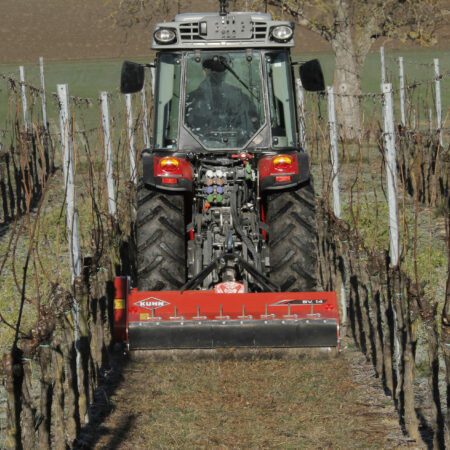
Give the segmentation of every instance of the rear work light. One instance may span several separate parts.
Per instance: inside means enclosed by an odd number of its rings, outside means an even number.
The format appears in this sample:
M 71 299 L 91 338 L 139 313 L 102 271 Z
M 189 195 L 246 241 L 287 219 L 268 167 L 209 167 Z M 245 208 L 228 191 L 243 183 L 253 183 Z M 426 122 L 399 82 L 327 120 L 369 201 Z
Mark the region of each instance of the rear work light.
M 167 28 L 161 28 L 157 30 L 156 30 L 154 34 L 154 38 L 157 43 L 162 44 L 168 44 L 172 43 L 176 41 L 176 34 L 174 30 Z
M 277 26 L 272 29 L 271 34 L 272 37 L 275 41 L 280 42 L 286 42 L 292 38 L 293 34 L 293 29 L 288 26 L 285 25 L 281 26 Z
M 292 165 L 293 161 L 292 157 L 291 157 L 287 155 L 279 155 L 275 157 L 274 157 L 272 161 L 273 168 L 277 170 L 277 171 L 281 171 L 286 172 L 284 171 L 292 170 Z
M 173 157 L 165 157 L 160 160 L 160 166 L 163 171 L 172 173 L 177 171 L 179 170 L 179 166 L 180 164 L 178 159 Z

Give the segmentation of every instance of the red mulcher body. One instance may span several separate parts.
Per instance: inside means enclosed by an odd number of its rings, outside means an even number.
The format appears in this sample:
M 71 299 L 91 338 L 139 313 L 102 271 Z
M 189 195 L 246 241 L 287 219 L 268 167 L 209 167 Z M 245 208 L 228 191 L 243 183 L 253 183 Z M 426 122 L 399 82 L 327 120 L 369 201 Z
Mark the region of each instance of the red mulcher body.
M 338 344 L 339 319 L 336 292 L 288 292 L 266 293 L 238 293 L 242 287 L 236 283 L 224 283 L 214 291 L 165 291 L 141 292 L 136 289 L 129 289 L 128 277 L 117 277 L 115 281 L 116 297 L 114 301 L 114 340 L 127 342 L 128 350 L 159 349 L 189 349 L 200 348 L 209 349 L 233 347 L 273 347 L 280 348 L 303 347 L 325 347 L 336 348 Z
M 156 51 L 153 83 L 155 88 L 153 138 L 151 147 L 141 151 L 143 175 L 137 190 L 136 247 L 137 274 L 133 274 L 133 287 L 127 277 L 117 277 L 114 307 L 114 335 L 117 342 L 125 342 L 130 350 L 249 348 L 338 348 L 339 336 L 338 306 L 335 292 L 318 292 L 318 259 L 314 193 L 307 154 L 299 141 L 294 75 L 296 64 L 304 90 L 317 91 L 325 89 L 319 61 L 292 63 L 289 50 L 293 45 L 293 23 L 273 20 L 269 14 L 225 11 L 226 1 L 222 0 L 220 13 L 191 13 L 177 15 L 173 22 L 156 24 L 151 47 Z M 144 66 L 126 61 L 122 70 L 121 89 L 123 93 L 140 92 L 144 82 Z

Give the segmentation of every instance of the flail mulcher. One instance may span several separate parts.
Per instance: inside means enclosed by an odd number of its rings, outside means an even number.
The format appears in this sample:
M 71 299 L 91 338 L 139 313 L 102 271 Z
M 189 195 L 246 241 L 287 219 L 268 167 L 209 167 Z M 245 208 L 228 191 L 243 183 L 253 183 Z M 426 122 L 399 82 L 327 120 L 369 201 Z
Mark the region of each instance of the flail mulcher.
M 190 349 L 202 354 L 226 348 L 256 349 L 267 348 L 280 349 L 313 347 L 336 350 L 338 346 L 338 310 L 335 292 L 317 292 L 317 232 L 314 207 L 314 194 L 307 155 L 299 145 L 294 90 L 294 70 L 298 70 L 304 88 L 313 91 L 324 90 L 323 74 L 317 60 L 296 64 L 291 62 L 290 49 L 293 44 L 293 23 L 273 20 L 269 14 L 226 11 L 226 3 L 221 0 L 219 13 L 193 13 L 177 15 L 173 22 L 156 24 L 151 47 L 157 51 L 154 79 L 155 92 L 152 148 L 142 150 L 143 176 L 137 194 L 137 286 L 131 287 L 128 277 L 116 278 L 115 338 L 126 342 L 130 351 L 148 350 L 177 353 Z M 144 65 L 124 62 L 120 89 L 124 93 L 139 92 L 144 84 Z

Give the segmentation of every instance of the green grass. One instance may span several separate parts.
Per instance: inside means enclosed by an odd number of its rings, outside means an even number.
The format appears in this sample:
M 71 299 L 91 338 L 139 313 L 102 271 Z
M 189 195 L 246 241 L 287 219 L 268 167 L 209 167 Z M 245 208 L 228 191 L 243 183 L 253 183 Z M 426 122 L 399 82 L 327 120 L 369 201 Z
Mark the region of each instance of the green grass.
M 58 123 L 58 104 L 55 97 L 57 84 L 68 84 L 69 96 L 93 99 L 92 105 L 84 108 L 85 121 L 88 128 L 98 123 L 99 111 L 97 104 L 101 90 L 113 94 L 113 98 L 122 101 L 122 105 L 114 105 L 114 99 L 111 105 L 111 111 L 123 108 L 123 99 L 119 92 L 121 67 L 123 60 L 99 60 L 101 61 L 55 62 L 45 63 L 45 84 L 47 93 L 48 117 L 50 122 Z M 6 128 L 5 124 L 8 108 L 8 92 L 6 80 L 0 78 L 0 130 Z M 27 83 L 40 88 L 40 75 L 39 60 L 34 64 L 28 64 L 24 66 Z M 4 74 L 12 78 L 19 79 L 19 67 L 15 65 L 0 65 L 0 74 Z M 37 99 L 33 109 L 32 116 L 40 121 L 42 117 L 40 99 Z M 146 62 L 141 57 L 137 62 Z M 15 111 L 15 105 L 10 113 Z

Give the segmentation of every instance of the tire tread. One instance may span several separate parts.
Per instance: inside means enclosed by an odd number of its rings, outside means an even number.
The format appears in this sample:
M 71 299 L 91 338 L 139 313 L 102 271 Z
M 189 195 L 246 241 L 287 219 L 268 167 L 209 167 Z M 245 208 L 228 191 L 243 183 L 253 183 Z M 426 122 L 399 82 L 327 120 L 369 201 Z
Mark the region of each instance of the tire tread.
M 141 184 L 138 188 L 137 237 L 137 282 L 139 290 L 177 290 L 186 282 L 186 254 L 184 204 L 184 195 L 167 193 L 152 190 Z
M 317 226 L 315 216 L 314 189 L 311 182 L 296 191 L 289 191 L 268 195 L 267 200 L 267 223 L 269 227 L 270 268 L 269 275 L 272 280 L 280 286 L 283 291 L 315 291 L 317 287 L 318 267 Z

